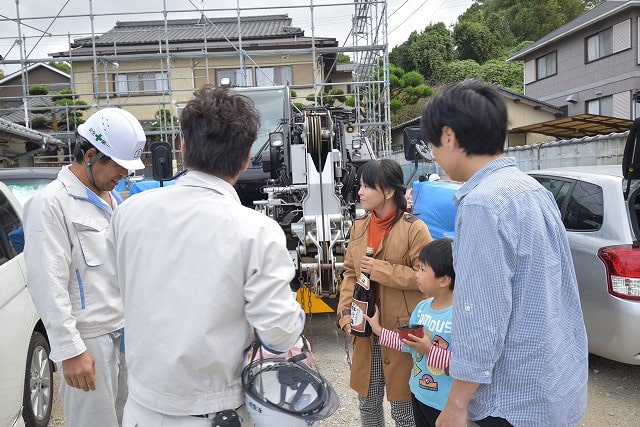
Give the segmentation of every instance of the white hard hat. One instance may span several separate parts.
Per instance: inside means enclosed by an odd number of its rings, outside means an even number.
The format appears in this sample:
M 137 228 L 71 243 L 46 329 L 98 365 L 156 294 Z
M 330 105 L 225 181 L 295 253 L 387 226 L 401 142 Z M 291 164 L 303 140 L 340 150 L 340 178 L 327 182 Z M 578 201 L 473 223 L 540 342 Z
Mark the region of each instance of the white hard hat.
M 437 181 L 441 179 L 439 175 L 435 173 L 431 173 L 428 178 L 429 181 Z
M 290 358 L 284 357 L 261 358 L 254 360 L 245 367 L 242 374 L 242 381 L 245 392 L 245 404 L 252 419 L 259 427 L 297 427 L 318 426 L 320 420 L 326 418 L 335 412 L 339 406 L 339 398 L 335 391 L 322 375 L 301 360 L 309 356 L 302 353 Z
M 84 123 L 78 126 L 78 133 L 105 155 L 124 168 L 131 170 L 143 169 L 145 167 L 140 157 L 146 142 L 146 137 L 143 129 L 138 120 L 130 112 L 117 108 L 105 108 L 96 112 Z

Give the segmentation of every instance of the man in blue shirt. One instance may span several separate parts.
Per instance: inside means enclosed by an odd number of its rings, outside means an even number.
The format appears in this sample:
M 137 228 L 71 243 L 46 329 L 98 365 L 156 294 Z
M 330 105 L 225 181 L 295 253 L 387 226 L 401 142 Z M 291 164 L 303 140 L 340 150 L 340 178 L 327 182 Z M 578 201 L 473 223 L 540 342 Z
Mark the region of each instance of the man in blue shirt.
M 456 347 L 450 363 L 450 373 L 454 381 L 448 400 L 437 422 L 437 427 L 466 426 L 467 416 L 481 426 L 571 426 L 579 423 L 586 411 L 588 367 L 587 341 L 575 274 L 567 238 L 556 203 L 550 193 L 529 176 L 518 170 L 514 159 L 502 156 L 508 121 L 505 103 L 496 89 L 477 80 L 468 80 L 449 87 L 434 97 L 424 110 L 422 117 L 422 129 L 425 140 L 431 144 L 434 157 L 452 180 L 465 182 L 453 198 L 457 208 L 453 254 L 456 274 L 452 339 Z

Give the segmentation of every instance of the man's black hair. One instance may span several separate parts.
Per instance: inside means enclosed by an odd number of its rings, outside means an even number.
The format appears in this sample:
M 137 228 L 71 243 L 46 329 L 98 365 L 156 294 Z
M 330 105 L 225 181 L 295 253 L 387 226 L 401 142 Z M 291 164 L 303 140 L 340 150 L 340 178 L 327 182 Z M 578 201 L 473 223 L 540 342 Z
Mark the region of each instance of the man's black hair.
M 422 132 L 426 142 L 440 148 L 442 131 L 446 125 L 454 131 L 459 145 L 468 155 L 493 155 L 503 153 L 507 134 L 508 122 L 507 108 L 503 98 L 495 87 L 476 79 L 471 79 L 449 86 L 437 95 L 424 107 L 421 122 Z

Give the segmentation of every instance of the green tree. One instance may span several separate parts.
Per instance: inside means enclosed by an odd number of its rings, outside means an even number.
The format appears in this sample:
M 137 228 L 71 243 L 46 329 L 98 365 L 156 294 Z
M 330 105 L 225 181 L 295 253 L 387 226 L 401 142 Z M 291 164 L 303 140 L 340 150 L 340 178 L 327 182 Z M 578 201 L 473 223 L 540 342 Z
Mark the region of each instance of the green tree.
M 471 59 L 481 64 L 492 58 L 496 57 L 501 53 L 502 45 L 498 36 L 491 31 L 491 29 L 482 23 L 468 21 L 464 21 L 457 24 L 454 28 L 453 35 L 453 39 L 457 48 L 458 58 L 461 60 Z
M 147 127 L 148 130 L 153 131 L 159 131 L 159 133 L 155 135 L 155 141 L 163 141 L 162 133 L 179 127 L 179 119 L 171 113 L 170 109 L 160 108 L 154 114 L 154 121 L 150 123 Z
M 83 111 L 89 107 L 85 101 L 75 99 L 71 96 L 62 96 L 53 103 L 57 106 L 55 114 L 52 113 L 52 124 L 54 120 L 58 123 L 55 127 L 58 128 L 64 128 L 68 130 L 72 130 L 76 129 L 78 125 L 84 123 L 83 115 Z
M 348 63 L 352 62 L 351 57 L 350 57 L 347 55 L 342 53 L 338 53 L 337 58 L 337 62 L 342 64 L 343 63 Z
M 448 84 L 457 82 L 474 77 L 481 78 L 482 74 L 482 66 L 472 59 L 466 59 L 464 60 L 452 61 L 446 64 L 445 65 L 442 71 L 442 78 L 441 83 Z
M 61 61 L 52 61 L 54 62 L 50 62 L 47 64 L 65 73 L 70 74 L 71 74 L 71 67 L 69 63 Z
M 497 83 L 502 86 L 522 94 L 524 90 L 523 83 L 523 65 L 520 63 L 508 63 L 503 60 L 497 59 L 486 61 L 481 67 L 481 78 L 488 83 Z
M 456 58 L 455 47 L 451 31 L 448 30 L 444 24 L 440 22 L 426 27 L 424 31 L 420 33 L 413 32 L 405 43 L 393 49 L 390 55 L 390 61 L 395 65 L 402 69 L 416 71 L 423 75 L 429 84 L 435 84 L 439 83 L 441 78 L 440 73 L 444 64 Z
M 391 123 L 398 123 L 403 122 L 407 116 L 421 109 L 428 98 L 432 96 L 434 92 L 432 87 L 426 84 L 423 75 L 415 71 L 411 71 L 406 73 L 400 67 L 390 66 L 390 91 L 391 99 L 389 104 L 391 112 Z
M 451 33 L 442 22 L 428 26 L 422 33 L 412 32 L 406 41 L 392 50 L 389 56 L 391 63 L 407 71 L 417 71 L 425 76 L 426 82 L 432 85 L 454 82 L 477 76 L 489 83 L 498 83 L 502 86 L 518 92 L 523 91 L 522 64 L 505 63 L 506 59 L 529 44 L 531 40 L 537 40 L 605 0 L 586 1 L 582 0 L 474 0 L 470 7 L 458 17 L 457 23 Z M 392 86 L 399 83 L 400 78 L 391 73 L 390 82 Z
M 49 94 L 49 88 L 46 86 L 32 86 L 30 89 L 30 94 L 35 95 L 36 93 L 42 96 L 42 100 L 44 103 L 32 106 L 31 111 L 32 115 L 31 122 L 32 127 L 44 128 L 45 127 L 57 132 L 67 130 L 73 130 L 80 124 L 84 122 L 83 117 L 83 110 L 88 109 L 87 102 L 80 100 L 75 100 L 71 89 L 64 89 L 53 93 L 46 97 L 42 95 Z
M 585 12 L 588 8 L 588 2 L 581 0 L 485 0 L 482 5 L 485 17 L 500 16 L 509 24 L 508 30 L 518 41 L 529 40 L 537 40 L 542 37 Z
M 433 95 L 433 89 L 425 83 L 425 79 L 423 75 L 415 71 L 405 73 L 400 67 L 390 66 L 390 94 L 391 98 L 390 107 L 392 112 L 396 111 L 404 105 L 411 105 L 416 103 L 420 99 L 429 97 Z
M 50 92 L 48 86 L 42 85 L 33 85 L 28 88 L 29 95 L 46 95 Z
M 400 45 L 393 48 L 389 54 L 389 61 L 393 64 L 401 69 L 406 70 L 415 70 L 415 65 L 411 56 L 412 45 L 418 37 L 418 33 L 415 31 L 413 31 L 405 42 Z
M 337 102 L 344 103 L 346 99 L 344 90 L 339 88 L 335 88 L 337 89 L 332 89 L 323 95 L 323 101 L 325 105 L 333 106 Z
M 412 45 L 410 54 L 413 60 L 414 66 L 413 70 L 417 71 L 423 75 L 430 84 L 436 84 L 440 82 L 440 71 L 445 63 L 456 59 L 455 47 L 451 31 L 447 29 L 443 22 L 428 26 L 422 34 L 418 37 Z

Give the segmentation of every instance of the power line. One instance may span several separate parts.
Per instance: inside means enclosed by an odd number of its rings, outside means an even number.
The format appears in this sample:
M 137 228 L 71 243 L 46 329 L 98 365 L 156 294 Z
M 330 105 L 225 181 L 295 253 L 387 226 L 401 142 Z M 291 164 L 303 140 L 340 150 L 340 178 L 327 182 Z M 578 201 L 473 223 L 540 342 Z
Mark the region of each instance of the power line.
M 426 4 L 428 0 L 425 0 L 422 4 L 415 9 L 410 15 L 410 16 L 413 15 L 419 10 Z M 404 22 L 403 22 L 399 24 L 387 33 L 390 34 L 404 24 Z M 436 10 L 436 12 L 439 8 L 447 0 L 443 0 L 443 2 Z
M 408 3 L 409 0 L 405 0 L 405 2 L 400 6 L 393 11 L 388 17 L 388 19 L 390 18 L 404 6 Z

